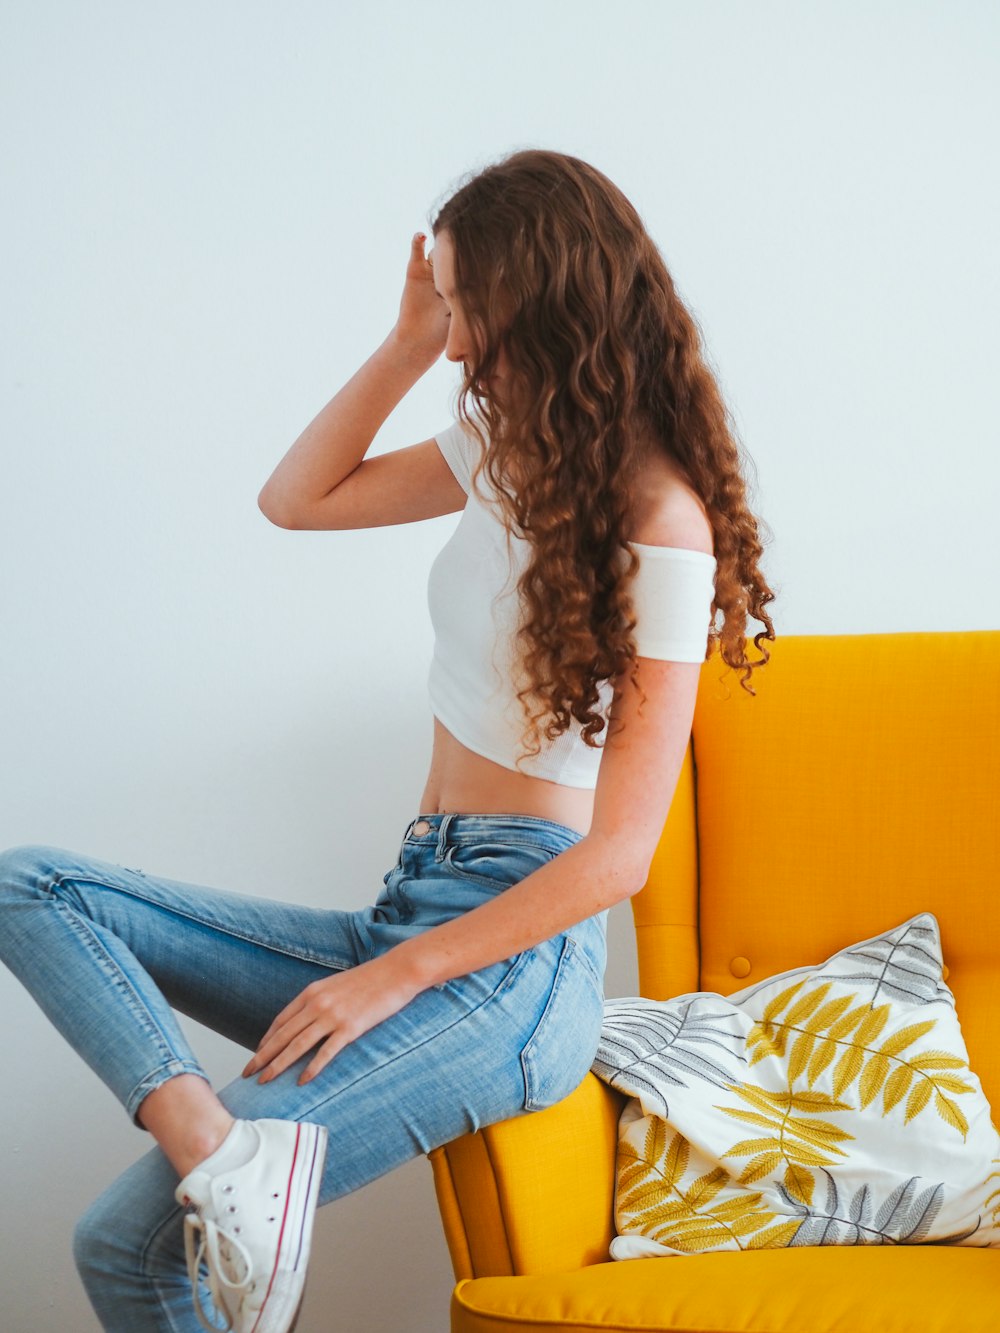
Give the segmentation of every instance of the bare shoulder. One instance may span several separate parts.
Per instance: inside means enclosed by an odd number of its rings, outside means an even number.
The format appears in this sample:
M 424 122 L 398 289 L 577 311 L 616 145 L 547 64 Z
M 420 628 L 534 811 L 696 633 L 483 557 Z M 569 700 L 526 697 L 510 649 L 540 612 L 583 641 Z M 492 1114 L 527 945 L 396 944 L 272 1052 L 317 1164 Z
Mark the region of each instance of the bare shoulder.
M 632 527 L 627 539 L 642 544 L 693 549 L 714 555 L 714 539 L 712 526 L 703 502 L 670 459 L 660 456 L 649 464 L 644 475 L 642 493 L 637 497 Z

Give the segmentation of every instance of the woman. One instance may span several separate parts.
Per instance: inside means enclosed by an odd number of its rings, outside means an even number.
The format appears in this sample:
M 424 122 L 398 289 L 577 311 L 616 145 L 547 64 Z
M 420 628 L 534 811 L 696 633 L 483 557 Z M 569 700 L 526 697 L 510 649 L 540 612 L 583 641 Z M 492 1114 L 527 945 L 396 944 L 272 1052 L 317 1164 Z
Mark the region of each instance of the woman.
M 633 206 L 605 176 L 578 158 L 537 150 L 516 152 L 468 179 L 436 214 L 432 255 L 413 237 L 397 323 L 383 343 L 290 447 L 259 495 L 262 512 L 283 528 L 351 529 L 414 521 L 461 510 L 463 517 L 431 569 L 433 751 L 426 786 L 375 904 L 356 912 L 314 909 L 173 881 L 54 847 L 15 847 L 2 857 L 4 961 L 157 1145 L 104 1192 L 77 1225 L 74 1256 L 105 1330 L 195 1329 L 199 1323 L 265 1333 L 292 1328 L 301 1301 L 315 1209 L 467 1130 L 556 1103 L 580 1083 L 595 1056 L 602 1019 L 606 913 L 645 883 L 689 740 L 701 664 L 714 649 L 747 680 L 754 666 L 743 652 L 748 611 L 773 635 L 756 521 L 747 507 L 738 451 L 694 326 Z M 382 422 L 443 351 L 464 370 L 456 420 L 434 438 L 365 460 Z M 172 1005 L 253 1051 L 242 1077 L 216 1094 L 177 1026 Z

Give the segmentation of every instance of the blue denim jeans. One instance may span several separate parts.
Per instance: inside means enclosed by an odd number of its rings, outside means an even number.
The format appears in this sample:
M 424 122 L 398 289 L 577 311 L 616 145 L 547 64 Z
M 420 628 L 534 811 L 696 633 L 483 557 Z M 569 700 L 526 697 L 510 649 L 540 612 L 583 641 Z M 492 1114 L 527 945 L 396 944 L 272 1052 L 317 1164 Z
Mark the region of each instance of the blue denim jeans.
M 174 1008 L 253 1051 L 276 1014 L 312 981 L 383 954 L 397 943 L 476 907 L 530 874 L 581 839 L 581 833 L 553 821 L 526 815 L 426 814 L 410 822 L 375 904 L 355 911 L 307 907 L 164 878 L 52 846 L 20 846 L 0 854 L 0 956 L 63 1035 L 115 1095 L 135 1124 L 142 1098 L 169 1078 L 184 1072 L 206 1076 L 175 1020 Z M 409 1004 L 347 1045 L 308 1084 L 296 1084 L 312 1051 L 267 1084 L 238 1077 L 217 1094 L 234 1117 L 314 1121 L 331 1131 L 319 1204 L 353 1191 L 408 1160 L 481 1126 L 553 1105 L 580 1084 L 596 1055 L 602 1022 L 607 910 L 516 955 L 421 991 Z M 87 1293 L 104 1330 L 199 1330 L 183 1251 L 183 1210 L 172 1197 L 179 1176 L 156 1145 L 100 1195 L 75 1226 L 74 1256 Z

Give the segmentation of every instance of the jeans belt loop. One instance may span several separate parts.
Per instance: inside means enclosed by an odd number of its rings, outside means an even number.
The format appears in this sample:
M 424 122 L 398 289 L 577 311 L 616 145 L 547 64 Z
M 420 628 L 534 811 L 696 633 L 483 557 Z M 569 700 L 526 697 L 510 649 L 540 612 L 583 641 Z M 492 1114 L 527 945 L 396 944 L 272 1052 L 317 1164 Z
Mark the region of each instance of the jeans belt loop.
M 448 830 L 451 822 L 454 817 L 454 813 L 449 813 L 444 816 L 441 822 L 439 830 L 439 835 L 435 852 L 435 863 L 443 861 L 448 844 L 447 837 Z

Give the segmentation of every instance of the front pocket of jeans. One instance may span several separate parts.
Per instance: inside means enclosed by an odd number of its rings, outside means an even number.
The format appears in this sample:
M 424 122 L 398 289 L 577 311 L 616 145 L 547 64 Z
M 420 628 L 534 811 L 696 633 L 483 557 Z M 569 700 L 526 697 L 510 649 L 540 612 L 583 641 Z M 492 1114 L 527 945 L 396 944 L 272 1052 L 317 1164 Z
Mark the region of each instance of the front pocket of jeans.
M 484 842 L 473 843 L 453 843 L 446 848 L 444 862 L 448 869 L 459 878 L 493 889 L 507 889 L 550 860 L 554 854 L 546 848 L 530 845 Z
M 521 1054 L 524 1089 L 524 1109 L 530 1111 L 544 1109 L 560 1101 L 576 1088 L 590 1068 L 598 1047 L 603 1016 L 603 994 L 595 984 L 594 970 L 571 935 L 565 934 L 551 987 L 539 1019 Z

